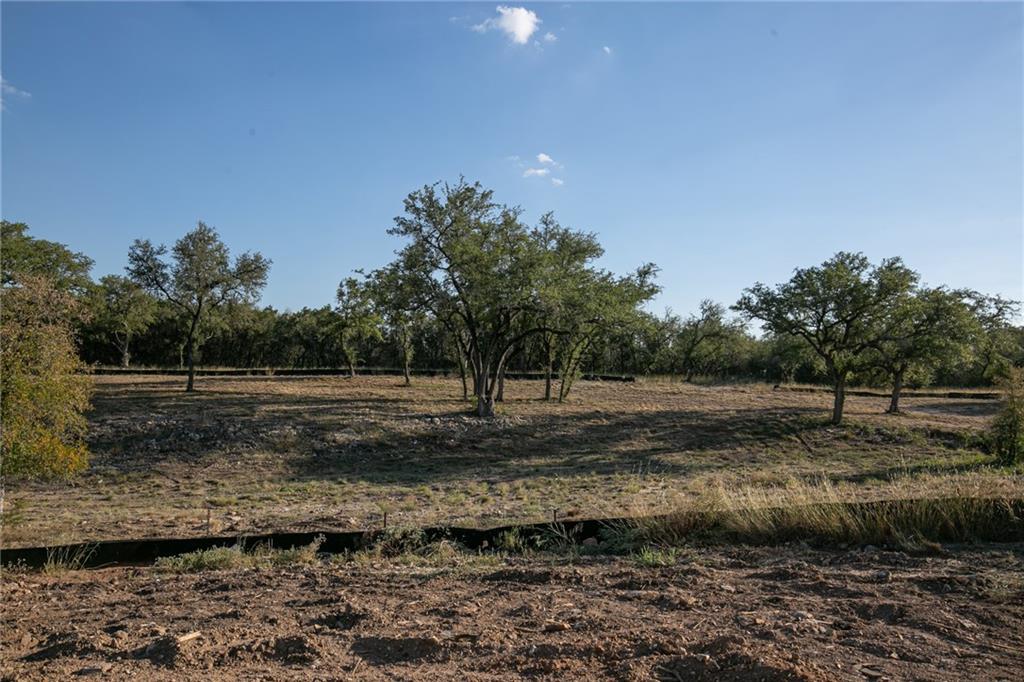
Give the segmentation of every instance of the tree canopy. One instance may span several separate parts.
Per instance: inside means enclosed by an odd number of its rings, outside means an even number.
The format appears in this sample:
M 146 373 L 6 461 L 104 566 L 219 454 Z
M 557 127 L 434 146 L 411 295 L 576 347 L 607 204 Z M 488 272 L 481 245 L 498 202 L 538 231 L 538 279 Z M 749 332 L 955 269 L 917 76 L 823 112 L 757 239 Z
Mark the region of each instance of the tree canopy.
M 130 250 L 127 271 L 131 279 L 145 289 L 171 303 L 184 313 L 187 327 L 186 350 L 189 373 L 186 391 L 194 391 L 194 353 L 197 330 L 205 315 L 226 303 L 252 302 L 266 284 L 270 262 L 259 253 L 245 252 L 231 262 L 228 248 L 220 239 L 216 231 L 200 221 L 196 227 L 176 242 L 171 252 L 171 262 L 166 261 L 167 249 L 164 245 L 155 246 L 148 240 L 136 240 Z
M 469 369 L 479 416 L 488 416 L 494 413 L 495 393 L 510 358 L 532 337 L 547 332 L 573 339 L 567 348 L 577 349 L 586 343 L 594 324 L 622 315 L 608 304 L 616 285 L 624 293 L 627 283 L 616 283 L 609 274 L 596 270 L 591 263 L 601 252 L 593 236 L 561 228 L 548 214 L 534 230 L 522 223 L 520 210 L 496 203 L 491 190 L 461 180 L 456 185 L 429 185 L 411 193 L 404 202 L 405 214 L 397 217 L 390 233 L 407 239 L 394 265 L 414 308 L 428 312 L 445 326 Z M 571 349 L 565 367 L 572 367 Z M 634 299 L 633 308 L 643 300 Z
M 10 285 L 18 275 L 39 277 L 46 280 L 56 289 L 80 295 L 85 293 L 91 285 L 89 273 L 94 261 L 83 254 L 71 251 L 66 245 L 28 236 L 28 226 L 24 223 L 2 220 L 0 224 L 0 244 L 2 248 L 2 284 Z
M 863 254 L 840 252 L 819 266 L 797 269 L 789 281 L 772 288 L 759 282 L 746 290 L 735 306 L 739 312 L 762 321 L 765 329 L 776 334 L 785 334 L 801 337 L 821 359 L 832 382 L 835 393 L 832 420 L 836 425 L 842 421 L 846 385 L 853 372 L 867 370 L 871 361 L 868 352 L 878 344 L 889 309 L 900 302 L 917 284 L 918 276 L 898 258 L 888 259 L 874 267 Z

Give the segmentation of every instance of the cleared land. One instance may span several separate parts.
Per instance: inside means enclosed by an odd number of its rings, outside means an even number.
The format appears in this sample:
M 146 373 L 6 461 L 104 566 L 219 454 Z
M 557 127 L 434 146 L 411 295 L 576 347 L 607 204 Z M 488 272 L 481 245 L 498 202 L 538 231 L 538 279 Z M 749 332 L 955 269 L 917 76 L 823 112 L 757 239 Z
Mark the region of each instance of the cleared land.
M 693 549 L 674 559 L 669 566 L 645 566 L 624 558 L 580 557 L 571 562 L 551 557 L 456 556 L 445 552 L 399 560 L 351 559 L 277 568 L 234 569 L 177 575 L 153 569 L 107 569 L 61 574 L 8 574 L 4 582 L 5 626 L 0 633 L 4 679 L 49 680 L 91 675 L 103 679 L 179 680 L 184 679 L 433 679 L 784 680 L 1017 680 L 1024 666 L 1024 545 L 951 549 L 942 557 L 920 557 L 875 548 L 824 552 L 801 547 Z
M 707 387 L 665 382 L 612 383 L 580 382 L 569 404 L 544 403 L 540 381 L 509 381 L 500 418 L 485 422 L 467 416 L 457 380 L 419 379 L 409 388 L 393 377 L 343 378 L 200 378 L 197 395 L 185 395 L 180 377 L 99 377 L 90 422 L 91 470 L 73 483 L 14 483 L 7 486 L 2 543 L 7 547 L 117 538 L 379 527 L 386 511 L 391 525 L 494 525 L 559 517 L 612 516 L 661 511 L 717 487 L 784 485 L 791 480 L 829 478 L 852 500 L 893 495 L 888 479 L 900 477 L 899 494 L 938 493 L 966 485 L 989 494 L 1021 495 L 1022 475 L 991 471 L 978 437 L 999 405 L 993 400 L 905 398 L 903 416 L 885 415 L 886 398 L 849 397 L 847 425 L 828 426 L 829 395 L 771 390 L 768 386 Z
M 1019 679 L 1024 660 L 1024 544 L 937 545 L 913 540 L 891 547 L 834 541 L 813 548 L 801 542 L 766 547 L 695 543 L 631 548 L 632 554 L 613 556 L 618 528 L 598 538 L 552 536 L 538 549 L 510 537 L 478 554 L 441 542 L 424 545 L 393 529 L 378 545 L 354 554 L 325 556 L 309 550 L 221 549 L 162 561 L 156 566 L 73 571 L 77 556 L 56 556 L 46 571 L 7 570 L 0 581 L 6 626 L 0 632 L 0 674 L 4 680 L 48 680 L 80 675 L 108 679 L 500 679 L 735 680 Z M 904 416 L 885 415 L 886 398 L 850 397 L 845 426 L 828 426 L 828 394 L 773 391 L 767 386 L 705 387 L 665 382 L 581 383 L 569 405 L 540 402 L 540 382 L 510 381 L 501 418 L 483 422 L 467 416 L 455 381 L 423 378 L 409 389 L 393 378 L 202 378 L 197 395 L 184 395 L 180 378 L 99 377 L 91 423 L 92 468 L 75 483 L 16 483 L 7 488 L 4 546 L 134 537 L 380 527 L 385 510 L 392 527 L 433 524 L 492 525 L 561 517 L 619 516 L 697 507 L 716 495 L 741 506 L 811 501 L 817 490 L 848 500 L 920 497 L 1022 497 L 1022 471 L 994 467 L 979 438 L 998 405 L 993 401 L 907 397 Z

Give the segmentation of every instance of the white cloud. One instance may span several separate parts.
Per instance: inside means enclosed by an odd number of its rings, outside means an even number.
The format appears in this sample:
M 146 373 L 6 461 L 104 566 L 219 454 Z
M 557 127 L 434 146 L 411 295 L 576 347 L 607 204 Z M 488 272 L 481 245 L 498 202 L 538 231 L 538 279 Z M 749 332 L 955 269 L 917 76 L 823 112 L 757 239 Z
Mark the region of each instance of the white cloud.
M 476 32 L 484 32 L 495 29 L 503 31 L 513 43 L 523 45 L 527 44 L 530 38 L 537 30 L 541 21 L 537 15 L 532 11 L 522 7 L 515 7 L 497 6 L 498 16 L 490 18 L 479 24 L 472 27 Z
M 544 42 L 551 43 L 556 42 L 558 38 L 556 35 L 548 31 L 543 37 Z
M 606 55 L 611 55 L 613 51 L 611 47 L 607 46 L 602 47 L 603 51 Z
M 8 96 L 24 98 L 31 98 L 31 93 L 20 89 L 11 84 L 0 76 L 0 110 L 4 110 L 4 103 Z
M 538 162 L 543 164 L 554 165 L 555 163 L 554 159 L 550 156 L 543 152 L 538 154 L 537 154 L 536 158 Z
M 543 177 L 549 175 L 551 169 L 545 168 L 527 168 L 523 173 L 523 177 L 531 177 L 536 176 Z
M 552 178 L 551 181 L 554 186 L 560 186 L 564 185 L 564 181 L 562 179 L 556 178 Z

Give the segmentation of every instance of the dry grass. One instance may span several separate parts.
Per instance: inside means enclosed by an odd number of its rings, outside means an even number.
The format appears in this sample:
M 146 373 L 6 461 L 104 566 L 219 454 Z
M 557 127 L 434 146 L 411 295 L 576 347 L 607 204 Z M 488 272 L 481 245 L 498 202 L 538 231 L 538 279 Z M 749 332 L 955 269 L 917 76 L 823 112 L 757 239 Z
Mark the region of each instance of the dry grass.
M 667 382 L 612 383 L 580 382 L 569 404 L 541 402 L 542 382 L 509 381 L 499 418 L 484 422 L 468 416 L 457 379 L 416 379 L 410 388 L 394 377 L 249 377 L 199 378 L 197 394 L 185 395 L 181 377 L 99 376 L 89 432 L 94 464 L 75 484 L 10 482 L 4 537 L 7 546 L 123 537 L 246 534 L 276 530 L 346 530 L 381 527 L 386 512 L 390 525 L 499 525 L 559 518 L 621 516 L 628 509 L 663 512 L 715 489 L 779 487 L 790 481 L 827 480 L 844 494 L 876 498 L 893 493 L 889 481 L 897 476 L 925 490 L 968 473 L 994 488 L 1021 491 L 1021 469 L 997 469 L 981 446 L 981 436 L 998 406 L 994 401 L 909 398 L 904 416 L 885 415 L 885 398 L 850 397 L 848 404 L 849 423 L 836 429 L 827 423 L 830 396 L 779 391 L 760 385 L 711 387 Z
M 77 547 L 68 547 L 52 549 L 47 551 L 47 557 L 42 569 L 45 574 L 57 575 L 72 571 L 80 570 L 89 560 L 95 551 L 95 547 L 90 544 Z
M 1024 519 L 1020 515 L 1022 497 L 1019 486 L 1006 498 L 990 487 L 990 478 L 976 475 L 896 479 L 870 497 L 848 487 L 838 487 L 827 480 L 811 483 L 795 480 L 784 486 L 729 489 L 719 486 L 699 497 L 680 504 L 671 513 L 657 517 L 640 517 L 613 532 L 620 544 L 673 546 L 698 538 L 760 543 L 774 543 L 798 540 L 836 544 L 885 544 L 911 549 L 935 548 L 935 543 L 1009 539 L 1024 535 Z

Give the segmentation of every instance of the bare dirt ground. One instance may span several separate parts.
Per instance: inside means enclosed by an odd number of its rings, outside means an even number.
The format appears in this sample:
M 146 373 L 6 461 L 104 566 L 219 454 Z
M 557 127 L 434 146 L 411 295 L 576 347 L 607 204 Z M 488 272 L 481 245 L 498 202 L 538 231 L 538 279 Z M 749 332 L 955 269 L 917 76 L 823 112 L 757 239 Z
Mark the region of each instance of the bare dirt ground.
M 149 567 L 59 573 L 8 573 L 3 579 L 4 627 L 0 632 L 3 680 L 110 679 L 179 680 L 507 679 L 670 680 L 1021 680 L 1024 662 L 1024 545 L 981 548 L 948 548 L 944 556 L 920 557 L 872 548 L 825 552 L 801 547 L 692 549 L 669 567 L 642 567 L 627 558 L 584 557 L 571 561 L 543 555 L 529 558 L 470 556 L 458 566 L 401 566 L 394 563 L 321 560 L 310 566 L 168 574 Z
M 863 497 L 885 494 L 879 484 L 894 476 L 985 470 L 991 458 L 978 450 L 977 438 L 999 405 L 993 401 L 906 397 L 904 415 L 885 415 L 886 398 L 852 397 L 847 401 L 848 423 L 838 428 L 828 425 L 829 394 L 772 391 L 769 386 L 704 387 L 673 382 L 604 383 L 579 381 L 569 404 L 541 402 L 541 381 L 510 381 L 499 418 L 483 421 L 470 417 L 457 380 L 417 378 L 410 388 L 394 377 L 200 377 L 196 395 L 184 394 L 182 377 L 98 376 L 88 439 L 93 456 L 90 471 L 72 483 L 9 482 L 5 495 L 2 543 L 6 547 L 131 537 L 270 532 L 278 530 L 347 530 L 378 527 L 385 512 L 394 524 L 487 526 L 550 518 L 554 510 L 563 518 L 659 511 L 715 485 L 777 485 L 795 478 L 825 477 Z M 1023 477 L 1004 474 L 984 483 L 995 493 L 1005 486 L 1019 493 Z

